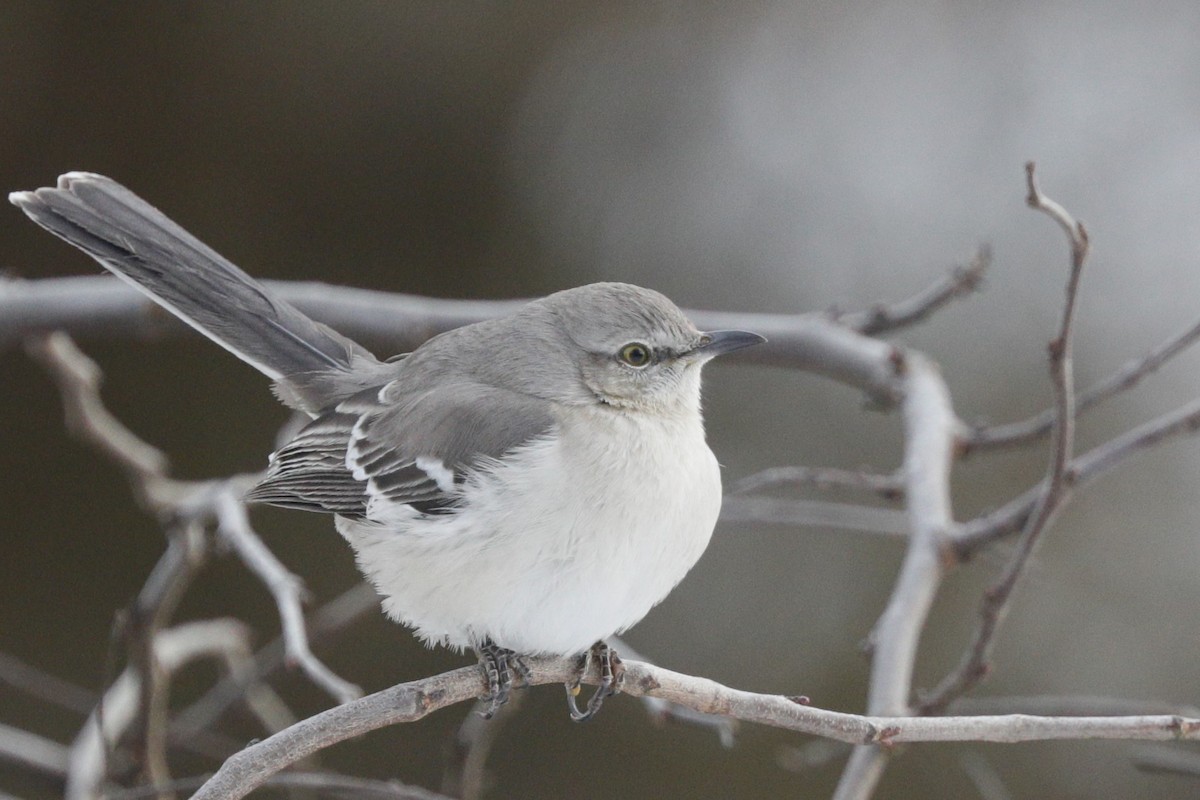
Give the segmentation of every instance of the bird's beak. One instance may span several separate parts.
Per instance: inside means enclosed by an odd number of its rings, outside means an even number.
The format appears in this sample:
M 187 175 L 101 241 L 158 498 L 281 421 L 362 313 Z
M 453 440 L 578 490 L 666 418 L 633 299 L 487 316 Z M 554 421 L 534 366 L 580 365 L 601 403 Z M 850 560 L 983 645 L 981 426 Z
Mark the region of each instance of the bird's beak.
M 736 330 L 724 330 L 705 333 L 699 345 L 690 352 L 689 356 L 706 360 L 741 349 L 763 343 L 767 341 L 763 336 L 752 332 Z

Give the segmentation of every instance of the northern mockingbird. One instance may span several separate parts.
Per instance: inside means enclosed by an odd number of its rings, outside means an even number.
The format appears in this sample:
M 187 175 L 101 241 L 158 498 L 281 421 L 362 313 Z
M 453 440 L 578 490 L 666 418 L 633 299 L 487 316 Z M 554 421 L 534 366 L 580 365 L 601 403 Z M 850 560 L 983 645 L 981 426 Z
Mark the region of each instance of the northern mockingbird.
M 476 650 L 488 682 L 489 715 L 506 701 L 522 655 L 600 657 L 604 682 L 581 712 L 567 687 L 573 718 L 588 719 L 619 684 L 619 662 L 602 640 L 634 625 L 675 587 L 705 551 L 718 516 L 722 493 L 718 463 L 706 443 L 700 407 L 700 368 L 714 357 L 766 340 L 743 331 L 700 332 L 663 294 L 623 283 L 599 283 L 563 291 L 530 303 L 514 314 L 442 333 L 406 355 L 382 362 L 358 344 L 300 313 L 126 188 L 100 175 L 72 171 L 60 177 L 56 187 L 13 193 L 9 199 L 41 226 L 89 254 L 109 270 L 272 379 L 280 401 L 314 419 L 271 457 L 265 479 L 247 494 L 247 500 L 334 514 L 337 529 L 355 551 L 358 566 L 383 597 L 383 609 L 427 643 Z

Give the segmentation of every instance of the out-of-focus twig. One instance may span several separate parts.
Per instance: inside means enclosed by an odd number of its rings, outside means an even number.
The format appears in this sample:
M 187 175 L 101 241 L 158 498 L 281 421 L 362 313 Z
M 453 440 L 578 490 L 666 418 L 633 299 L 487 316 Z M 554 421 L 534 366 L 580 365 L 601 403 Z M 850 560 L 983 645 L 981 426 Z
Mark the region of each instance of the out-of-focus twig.
M 31 340 L 29 352 L 44 364 L 58 382 L 71 429 L 121 466 L 129 476 L 142 503 L 160 515 L 191 520 L 215 518 L 219 532 L 224 535 L 252 571 L 262 579 L 275 598 L 280 611 L 288 654 L 315 682 L 342 703 L 361 694 L 359 688 L 335 675 L 311 653 L 300 609 L 301 582 L 274 557 L 250 527 L 241 495 L 256 480 L 254 476 L 237 476 L 223 480 L 204 482 L 176 481 L 167 476 L 167 461 L 161 452 L 144 442 L 107 411 L 99 396 L 101 371 L 64 333 L 58 332 Z
M 67 425 L 72 433 L 91 444 L 125 471 L 140 501 L 154 511 L 161 512 L 178 499 L 178 492 L 170 490 L 172 482 L 166 476 L 169 461 L 162 452 L 139 438 L 105 408 L 98 394 L 103 375 L 97 365 L 77 348 L 66 334 L 60 332 L 30 339 L 26 350 L 47 369 L 57 382 L 63 402 Z
M 488 788 L 487 759 L 505 724 L 517 714 L 524 701 L 523 693 L 515 693 L 507 703 L 489 717 L 484 717 L 489 701 L 479 700 L 471 708 L 449 744 L 441 790 L 445 795 L 462 800 L 479 800 Z
M 1149 773 L 1169 774 L 1193 778 L 1200 778 L 1200 753 L 1192 751 L 1184 751 L 1163 746 L 1151 749 L 1147 748 L 1140 751 L 1133 757 L 1133 764 L 1138 770 Z
M 96 693 L 53 675 L 39 668 L 26 663 L 8 653 L 0 652 L 0 685 L 7 685 L 45 702 L 85 715 L 91 712 L 94 707 L 98 697 Z
M 327 772 L 306 772 L 289 770 L 275 775 L 262 782 L 264 787 L 284 789 L 299 789 L 362 800 L 452 800 L 448 796 L 414 786 L 406 785 L 394 780 L 387 781 L 375 780 Z M 109 791 L 104 800 L 140 800 L 157 796 L 153 787 L 140 787 L 130 789 Z M 174 791 L 190 791 L 201 787 L 211 776 L 177 779 L 167 788 Z
M 0 722 L 0 760 L 12 762 L 47 776 L 58 778 L 65 778 L 68 768 L 70 749 L 66 746 L 41 736 L 4 724 Z
M 229 708 L 242 701 L 273 673 L 286 664 L 287 646 L 282 636 L 259 649 L 245 669 L 231 671 L 194 702 L 176 714 L 171 731 L 172 737 L 178 740 L 188 740 L 212 728 Z M 329 641 L 366 614 L 379 608 L 379 597 L 370 585 L 363 581 L 319 608 L 312 615 L 305 625 L 314 641 Z
M 907 516 L 900 510 L 804 499 L 794 499 L 760 495 L 729 495 L 724 498 L 720 518 L 723 522 L 758 523 L 813 527 L 827 527 L 873 534 L 903 537 L 908 535 Z
M 232 545 L 248 568 L 256 574 L 273 595 L 282 621 L 287 658 L 302 668 L 313 682 L 322 687 L 340 702 L 346 702 L 362 695 L 359 687 L 339 677 L 314 655 L 309 647 L 302 608 L 303 586 L 299 578 L 285 568 L 251 528 L 245 505 L 240 499 L 241 491 L 226 484 L 217 492 L 213 506 L 218 522 L 218 530 Z
M 784 487 L 789 488 L 810 487 L 821 490 L 837 488 L 868 492 L 890 501 L 902 500 L 904 491 L 903 477 L 895 472 L 889 473 L 876 472 L 868 469 L 853 470 L 829 467 L 784 466 L 766 469 L 739 480 L 730 487 L 729 494 L 738 495 Z
M 66 795 L 67 800 L 94 800 L 101 795 L 109 748 L 131 724 L 141 709 L 141 685 L 144 679 L 138 668 L 130 666 L 105 693 L 99 706 L 103 713 L 93 713 L 71 747 Z M 200 658 L 215 657 L 228 659 L 232 654 L 247 653 L 248 631 L 237 620 L 225 619 L 188 623 L 158 632 L 152 642 L 155 662 L 165 676 L 169 676 L 185 664 Z

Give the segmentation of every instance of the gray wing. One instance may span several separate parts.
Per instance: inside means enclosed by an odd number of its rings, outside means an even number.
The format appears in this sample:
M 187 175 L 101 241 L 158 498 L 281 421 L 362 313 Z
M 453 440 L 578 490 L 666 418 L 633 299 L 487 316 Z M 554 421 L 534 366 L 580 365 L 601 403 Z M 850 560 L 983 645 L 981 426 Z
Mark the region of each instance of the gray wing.
M 356 394 L 309 424 L 292 440 L 272 456 L 267 477 L 246 495 L 248 500 L 298 509 L 335 513 L 353 517 L 368 517 L 368 509 L 383 504 L 408 504 L 425 513 L 449 510 L 456 503 L 458 486 L 472 468 L 503 456 L 514 448 L 548 434 L 556 423 L 549 402 L 507 390 L 468 382 L 455 382 L 431 389 L 403 392 L 396 383 Z

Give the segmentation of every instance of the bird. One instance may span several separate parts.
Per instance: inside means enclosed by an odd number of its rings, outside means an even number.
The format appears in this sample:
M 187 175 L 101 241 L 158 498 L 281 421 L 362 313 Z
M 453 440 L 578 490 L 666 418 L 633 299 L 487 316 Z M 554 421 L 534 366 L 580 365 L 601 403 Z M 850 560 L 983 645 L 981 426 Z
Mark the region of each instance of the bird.
M 51 187 L 12 193 L 8 199 L 39 225 L 88 254 L 111 272 L 271 379 L 280 402 L 310 417 L 306 425 L 270 456 L 264 478 L 245 495 L 246 501 L 334 515 L 335 527 L 354 552 L 357 565 L 382 598 L 383 611 L 428 644 L 475 651 L 486 685 L 484 716 L 490 717 L 508 700 L 516 675 L 529 677 L 524 658 L 541 655 L 599 660 L 601 683 L 582 711 L 577 704 L 578 683 L 566 685 L 571 718 L 589 720 L 621 685 L 621 659 L 604 641 L 636 624 L 682 580 L 704 553 L 718 519 L 723 491 L 718 463 L 707 443 L 701 410 L 701 369 L 712 358 L 766 341 L 756 333 L 733 330 L 702 332 L 662 293 L 625 283 L 594 283 L 549 294 L 507 315 L 445 331 L 408 353 L 385 360 L 288 304 L 119 182 L 92 172 L 67 172 Z

